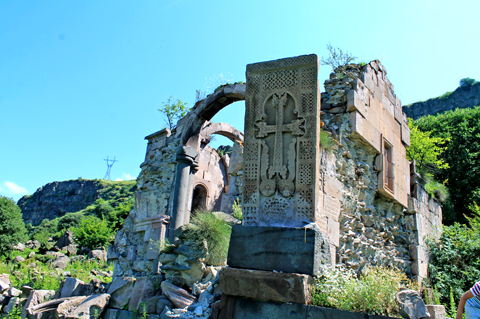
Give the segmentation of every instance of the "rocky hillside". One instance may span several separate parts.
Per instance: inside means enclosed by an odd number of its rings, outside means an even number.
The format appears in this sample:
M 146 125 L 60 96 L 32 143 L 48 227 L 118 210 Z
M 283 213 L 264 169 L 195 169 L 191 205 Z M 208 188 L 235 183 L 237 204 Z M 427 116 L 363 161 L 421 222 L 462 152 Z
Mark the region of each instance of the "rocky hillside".
M 73 180 L 49 183 L 39 189 L 32 195 L 27 195 L 21 198 L 17 204 L 22 210 L 23 218 L 26 224 L 30 223 L 35 226 L 41 223 L 42 219 L 53 219 L 64 215 L 69 212 L 76 212 L 84 209 L 88 206 L 94 203 L 97 199 L 102 198 L 106 200 L 113 198 L 123 198 L 132 196 L 136 189 L 136 181 L 126 181 L 118 182 L 103 180 L 96 180 L 78 179 Z
M 416 119 L 426 115 L 434 115 L 458 108 L 471 108 L 480 104 L 480 81 L 472 85 L 460 86 L 455 91 L 446 93 L 439 97 L 433 98 L 423 102 L 418 102 L 408 105 L 403 106 L 403 111 L 409 118 Z

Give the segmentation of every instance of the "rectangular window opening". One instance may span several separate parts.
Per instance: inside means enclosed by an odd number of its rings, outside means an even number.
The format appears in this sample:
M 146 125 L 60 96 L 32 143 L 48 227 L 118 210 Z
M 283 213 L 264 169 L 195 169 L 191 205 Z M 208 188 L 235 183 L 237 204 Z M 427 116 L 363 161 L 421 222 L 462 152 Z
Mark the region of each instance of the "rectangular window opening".
M 393 151 L 393 147 L 388 141 L 384 139 L 384 187 L 386 188 L 393 193 L 394 191 L 394 172 Z

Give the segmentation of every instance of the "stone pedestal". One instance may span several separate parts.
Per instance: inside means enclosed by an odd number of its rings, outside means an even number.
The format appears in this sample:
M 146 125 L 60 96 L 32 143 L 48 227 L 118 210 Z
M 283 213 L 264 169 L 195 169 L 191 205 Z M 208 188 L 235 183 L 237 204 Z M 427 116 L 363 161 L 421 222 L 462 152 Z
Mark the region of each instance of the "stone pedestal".
M 314 282 L 312 277 L 307 275 L 274 272 L 253 270 L 229 268 L 222 268 L 220 275 L 220 286 L 222 293 L 231 296 L 250 298 L 268 301 L 283 302 L 290 302 L 304 304 L 308 304 L 311 299 L 311 288 Z
M 325 236 L 317 229 L 307 228 L 294 228 L 263 226 L 247 226 L 235 225 L 232 229 L 227 263 L 230 267 L 239 268 L 296 273 L 311 275 L 318 275 L 322 265 L 331 264 L 330 246 L 327 241 Z

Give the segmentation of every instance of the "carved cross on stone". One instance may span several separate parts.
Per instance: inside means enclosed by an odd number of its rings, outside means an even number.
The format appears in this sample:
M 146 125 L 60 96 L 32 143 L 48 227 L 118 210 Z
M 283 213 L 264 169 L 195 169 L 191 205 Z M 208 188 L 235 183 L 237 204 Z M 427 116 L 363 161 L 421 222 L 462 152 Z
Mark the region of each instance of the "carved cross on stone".
M 288 93 L 279 94 L 274 93 L 272 97 L 272 105 L 275 110 L 275 125 L 269 125 L 264 121 L 254 123 L 258 129 L 256 136 L 257 139 L 265 138 L 270 134 L 275 134 L 274 146 L 273 165 L 269 166 L 268 146 L 262 140 L 262 180 L 261 191 L 265 196 L 269 196 L 273 195 L 276 189 L 276 185 L 279 180 L 287 180 L 279 183 L 283 195 L 288 197 L 293 194 L 293 180 L 295 176 L 295 148 L 296 138 L 293 139 L 289 148 L 289 162 L 288 169 L 283 163 L 283 133 L 290 133 L 294 136 L 303 136 L 305 133 L 305 120 L 302 118 L 294 120 L 290 123 L 284 123 L 284 109 L 287 103 L 288 97 Z M 294 113 L 298 113 L 296 107 Z M 264 115 L 262 121 L 267 117 Z M 275 181 L 272 179 L 276 176 Z

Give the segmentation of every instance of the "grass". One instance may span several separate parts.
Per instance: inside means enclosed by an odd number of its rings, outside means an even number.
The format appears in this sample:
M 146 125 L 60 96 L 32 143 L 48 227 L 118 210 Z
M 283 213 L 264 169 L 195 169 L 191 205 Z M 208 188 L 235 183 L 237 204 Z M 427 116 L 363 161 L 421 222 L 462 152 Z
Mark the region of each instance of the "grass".
M 55 258 L 53 256 L 41 255 L 36 254 L 33 258 L 26 258 L 31 251 L 38 253 L 38 250 L 33 250 L 26 248 L 24 252 L 17 251 L 13 251 L 5 256 L 0 257 L 0 273 L 5 273 L 10 274 L 10 278 L 12 285 L 19 289 L 24 285 L 28 285 L 35 289 L 59 290 L 60 282 L 66 278 L 62 273 L 70 271 L 72 277 L 76 278 L 88 283 L 92 279 L 96 278 L 103 282 L 108 283 L 111 281 L 111 277 L 99 275 L 96 276 L 92 274 L 92 270 L 98 271 L 100 270 L 104 272 L 113 271 L 113 263 L 99 262 L 95 260 L 78 260 L 68 263 L 66 269 L 59 271 L 51 267 L 48 261 Z M 12 260 L 17 256 L 21 256 L 25 258 L 25 262 L 17 263 Z
M 316 306 L 323 306 L 330 307 L 342 310 L 362 312 L 379 315 L 392 316 L 398 315 L 398 307 L 395 301 L 395 296 L 399 287 L 406 287 L 410 289 L 418 290 L 418 286 L 409 280 L 404 273 L 394 268 L 380 267 L 366 267 L 360 274 L 356 274 L 352 269 L 332 268 L 328 269 L 320 276 L 315 279 L 315 286 L 313 290 L 312 303 Z
M 206 264 L 218 266 L 225 264 L 228 252 L 228 248 L 230 239 L 231 229 L 230 225 L 223 219 L 218 217 L 212 212 L 204 210 L 198 210 L 192 218 L 185 234 L 188 239 L 193 242 L 202 243 L 204 239 L 207 245 L 208 255 L 206 259 Z

